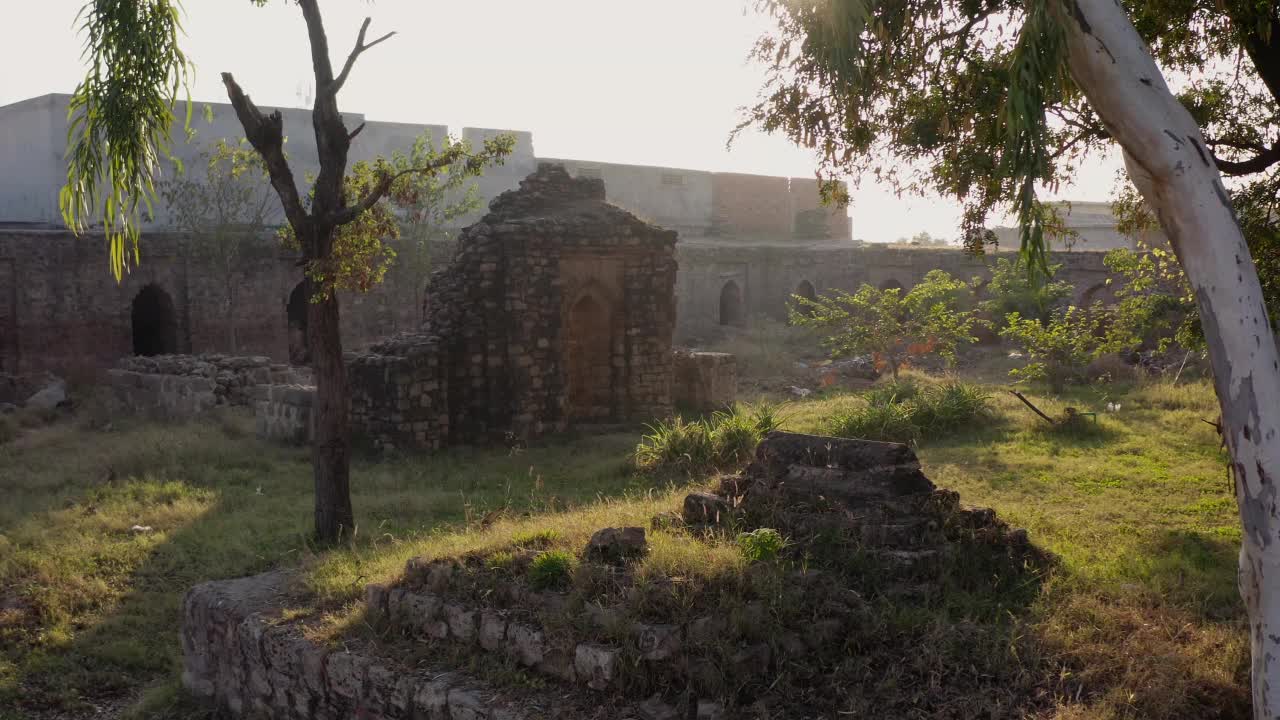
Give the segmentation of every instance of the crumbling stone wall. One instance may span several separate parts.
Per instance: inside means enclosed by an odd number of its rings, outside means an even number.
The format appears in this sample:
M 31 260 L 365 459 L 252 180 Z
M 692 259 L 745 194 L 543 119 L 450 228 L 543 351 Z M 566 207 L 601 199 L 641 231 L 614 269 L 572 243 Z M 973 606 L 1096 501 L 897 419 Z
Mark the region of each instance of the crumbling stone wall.
M 503 194 L 491 204 L 488 216 L 462 232 L 451 265 L 433 274 L 424 310 L 425 323 L 421 332 L 391 339 L 352 361 L 353 421 L 376 445 L 434 447 L 442 444 L 484 442 L 505 435 L 526 438 L 564 429 L 571 422 L 616 422 L 665 416 L 671 409 L 671 340 L 674 329 L 675 234 L 640 220 L 605 201 L 603 181 L 569 176 L 561 166 L 544 164 L 515 190 Z
M 185 597 L 182 610 L 183 685 L 194 697 L 205 700 L 230 717 L 271 718 L 306 718 L 310 720 L 345 720 L 350 717 L 371 720 L 405 720 L 412 717 L 433 720 L 534 720 L 556 716 L 553 710 L 526 712 L 522 703 L 458 672 L 430 672 L 353 652 L 328 648 L 305 638 L 303 623 L 283 618 L 281 598 L 291 589 L 291 577 L 279 571 L 253 577 L 204 583 L 193 588 Z
M 249 247 L 234 274 L 238 294 L 234 306 L 228 309 L 221 279 L 211 268 L 188 234 L 154 231 L 144 233 L 141 248 L 142 263 L 117 282 L 109 270 L 103 236 L 76 237 L 66 230 L 0 229 L 0 372 L 18 373 L 50 370 L 60 374 L 99 373 L 134 353 L 133 311 L 140 294 L 149 287 L 157 288 L 167 300 L 166 321 L 172 325 L 174 341 L 167 353 L 230 352 L 229 327 L 234 317 L 237 339 L 236 355 L 265 355 L 282 362 L 288 359 L 288 300 L 302 278 L 295 253 L 283 250 L 273 236 L 264 237 Z M 387 283 L 366 294 L 342 293 L 342 333 L 347 347 L 358 347 L 393 333 L 418 326 L 419 310 L 403 300 L 404 269 L 394 267 Z
M 783 243 L 734 244 L 730 242 L 684 241 L 676 249 L 680 270 L 677 288 L 677 343 L 692 343 L 718 331 L 721 326 L 748 324 L 758 315 L 785 322 L 788 302 L 793 294 L 824 293 L 833 289 L 854 291 L 865 283 L 881 288 L 892 287 L 912 288 L 930 270 L 941 269 L 960 279 L 989 278 L 993 258 L 972 256 L 958 249 L 906 248 L 826 242 L 789 246 Z M 1107 285 L 1108 272 L 1101 253 L 1083 252 L 1052 252 L 1049 263 L 1063 265 L 1057 277 L 1074 285 L 1073 302 L 1110 301 L 1116 284 Z M 741 318 L 723 316 L 721 296 L 731 282 L 742 298 Z
M 312 414 L 316 394 L 314 386 L 293 384 L 261 385 L 254 387 L 251 394 L 254 411 L 257 436 L 266 439 L 277 440 L 293 444 L 305 444 L 314 440 L 314 428 Z
M 728 353 L 691 351 L 682 349 L 674 351 L 673 392 L 674 401 L 677 406 L 699 411 L 719 410 L 732 406 L 736 400 L 737 390 L 737 365 L 735 356 Z
M 311 384 L 311 374 L 308 368 L 295 367 L 273 362 L 269 357 L 255 356 L 242 357 L 208 354 L 199 356 L 179 355 L 166 355 L 151 357 L 128 357 L 118 363 L 117 367 L 107 372 L 107 379 L 116 399 L 134 411 L 154 412 L 167 417 L 188 417 L 199 414 L 219 405 L 233 405 L 246 406 L 252 403 L 255 386 Z

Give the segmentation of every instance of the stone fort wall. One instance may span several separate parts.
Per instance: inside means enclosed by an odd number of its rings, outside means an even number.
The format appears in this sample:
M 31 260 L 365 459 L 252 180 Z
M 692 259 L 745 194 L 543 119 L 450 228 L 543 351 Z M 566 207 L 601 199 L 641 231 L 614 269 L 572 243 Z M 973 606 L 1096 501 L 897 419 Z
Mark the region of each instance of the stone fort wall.
M 118 285 L 109 272 L 104 241 L 100 236 L 76 238 L 67 231 L 0 229 L 0 371 L 12 373 L 51 370 L 71 373 L 112 367 L 120 357 L 135 354 L 135 312 L 149 286 L 161 291 L 146 293 L 168 301 L 171 327 L 159 329 L 164 350 L 183 353 L 231 352 L 227 309 L 220 278 L 179 233 L 145 232 L 141 264 Z M 988 275 L 985 261 L 951 249 L 897 248 L 831 243 L 800 246 L 789 240 L 756 244 L 680 240 L 676 246 L 676 340 L 683 343 L 703 338 L 725 326 L 745 326 L 760 316 L 784 319 L 790 295 L 834 288 L 852 290 L 863 284 L 910 287 L 931 269 L 940 268 L 964 279 Z M 243 259 L 236 274 L 237 297 L 229 312 L 238 328 L 236 354 L 267 356 L 279 361 L 290 360 L 290 339 L 298 334 L 290 328 L 290 304 L 302 311 L 298 257 L 266 239 Z M 422 312 L 416 305 L 411 279 L 399 268 L 393 268 L 384 284 L 368 294 L 342 294 L 344 347 L 357 351 L 393 334 L 419 329 Z M 1061 277 L 1075 285 L 1077 303 L 1108 298 L 1107 272 L 1099 252 L 1054 253 L 1053 261 L 1064 263 Z M 432 250 L 441 265 L 453 256 L 454 245 L 442 244 Z

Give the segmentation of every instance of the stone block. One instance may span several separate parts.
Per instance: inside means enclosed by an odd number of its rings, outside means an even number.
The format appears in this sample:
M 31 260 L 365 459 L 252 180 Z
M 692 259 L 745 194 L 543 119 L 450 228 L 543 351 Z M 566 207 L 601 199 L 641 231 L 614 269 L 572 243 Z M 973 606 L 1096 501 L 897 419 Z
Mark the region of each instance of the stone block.
M 443 614 L 449 629 L 449 635 L 457 641 L 468 643 L 475 641 L 478 631 L 478 615 L 476 611 L 455 603 L 444 603 L 443 608 Z
M 644 529 L 640 527 L 624 527 L 620 528 L 604 528 L 595 532 L 587 544 L 584 555 L 588 560 L 613 564 L 618 564 L 645 556 L 648 550 Z
M 643 659 L 654 661 L 670 659 L 679 652 L 683 644 L 680 626 L 665 624 L 657 624 L 635 623 L 632 628 L 636 647 Z
M 725 521 L 729 518 L 730 506 L 726 499 L 716 494 L 700 491 L 688 494 L 684 501 L 682 509 L 682 518 L 688 525 L 715 525 Z
M 506 619 L 499 611 L 488 609 L 481 613 L 479 633 L 479 642 L 482 648 L 488 651 L 495 652 L 500 650 L 504 647 L 506 636 Z
M 579 681 L 583 681 L 590 687 L 597 690 L 607 689 L 614 681 L 618 673 L 621 656 L 621 649 L 612 647 L 589 643 L 581 643 L 575 649 L 574 667 Z
M 517 623 L 509 623 L 506 634 L 508 653 L 524 666 L 534 666 L 542 662 L 547 649 L 544 635 L 541 631 L 530 626 Z

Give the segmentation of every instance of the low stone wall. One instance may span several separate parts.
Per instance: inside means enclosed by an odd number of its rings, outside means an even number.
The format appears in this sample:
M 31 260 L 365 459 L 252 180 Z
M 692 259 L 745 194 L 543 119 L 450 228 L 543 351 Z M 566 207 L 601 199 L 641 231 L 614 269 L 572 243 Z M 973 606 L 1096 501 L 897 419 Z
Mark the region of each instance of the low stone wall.
M 675 350 L 674 354 L 673 381 L 673 399 L 676 406 L 699 411 L 707 411 L 721 409 L 731 406 L 736 401 L 737 385 L 736 356 L 727 353 Z
M 249 406 L 253 401 L 253 389 L 258 385 L 281 384 L 310 384 L 310 369 L 277 363 L 266 357 L 240 357 L 209 354 L 196 356 L 185 355 L 139 356 L 126 358 L 107 373 L 109 385 L 113 388 L 116 398 L 133 411 L 156 412 L 167 417 L 187 417 L 199 414 L 219 405 Z
M 219 404 L 216 393 L 217 383 L 208 377 L 148 374 L 117 369 L 107 371 L 108 379 L 115 398 L 127 408 L 135 412 L 152 413 L 171 418 L 191 417 L 206 412 Z
M 259 385 L 253 389 L 253 402 L 257 436 L 264 439 L 279 440 L 291 443 L 308 443 L 314 438 L 314 427 L 312 421 L 312 410 L 315 399 L 315 387 L 299 385 Z
M 438 450 L 450 435 L 448 388 L 440 363 L 441 354 L 438 341 L 432 336 L 409 334 L 394 337 L 372 347 L 369 353 L 348 357 L 347 369 L 351 390 L 350 418 L 353 432 L 374 448 L 384 450 L 414 448 Z
M 209 701 L 232 717 L 295 718 L 313 720 L 409 720 L 532 720 L 554 716 L 551 711 L 527 711 L 524 706 L 463 675 L 451 672 L 435 673 L 401 667 L 363 654 L 326 648 L 304 638 L 300 622 L 283 620 L 279 614 L 291 581 L 285 573 L 275 572 L 247 578 L 203 583 L 193 588 L 184 599 L 181 639 L 184 657 L 182 683 L 192 695 Z

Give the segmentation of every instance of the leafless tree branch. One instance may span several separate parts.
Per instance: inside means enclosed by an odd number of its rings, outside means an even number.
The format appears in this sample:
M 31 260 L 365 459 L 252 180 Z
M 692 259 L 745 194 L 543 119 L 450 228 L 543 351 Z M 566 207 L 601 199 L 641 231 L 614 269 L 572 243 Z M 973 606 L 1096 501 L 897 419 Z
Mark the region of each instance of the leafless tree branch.
M 371 17 L 366 17 L 360 28 L 355 48 L 350 53 L 338 77 L 332 81 L 327 91 L 331 95 L 336 95 L 345 83 L 352 69 L 357 58 L 365 51 L 394 36 L 396 31 L 390 32 L 366 44 L 365 40 L 367 31 L 371 23 Z

